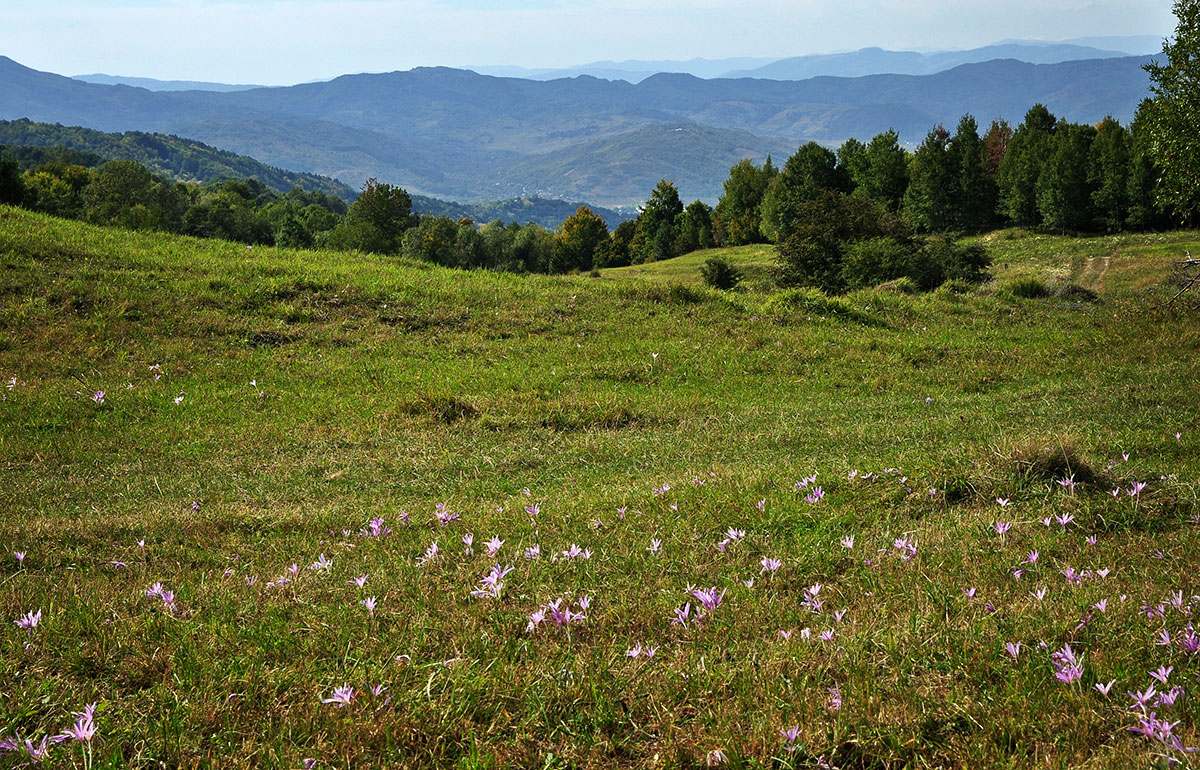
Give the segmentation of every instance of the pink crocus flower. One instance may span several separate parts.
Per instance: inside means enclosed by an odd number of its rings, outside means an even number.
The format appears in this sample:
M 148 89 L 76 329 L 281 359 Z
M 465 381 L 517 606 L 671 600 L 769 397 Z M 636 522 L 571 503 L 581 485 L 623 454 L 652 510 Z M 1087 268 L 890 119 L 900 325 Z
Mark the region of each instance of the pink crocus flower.
M 800 729 L 798 724 L 794 724 L 793 726 L 787 729 L 783 729 L 779 730 L 780 735 L 786 740 L 787 744 L 784 748 L 790 753 L 794 753 L 797 748 L 794 744 L 799 734 Z
M 354 689 L 346 683 L 343 687 L 335 688 L 330 698 L 322 699 L 322 703 L 331 703 L 340 708 L 347 706 L 352 702 L 355 696 Z
M 32 629 L 37 627 L 42 617 L 42 612 L 39 608 L 37 611 L 27 613 L 19 618 L 14 624 L 21 628 Z
M 91 703 L 86 706 L 83 712 L 74 712 L 77 721 L 60 735 L 54 738 L 58 740 L 74 740 L 89 743 L 96 734 L 97 730 L 94 720 L 94 714 L 97 703 Z
M 435 542 L 428 547 L 423 555 L 417 559 L 418 565 L 423 566 L 434 560 L 438 557 L 439 553 L 438 544 Z

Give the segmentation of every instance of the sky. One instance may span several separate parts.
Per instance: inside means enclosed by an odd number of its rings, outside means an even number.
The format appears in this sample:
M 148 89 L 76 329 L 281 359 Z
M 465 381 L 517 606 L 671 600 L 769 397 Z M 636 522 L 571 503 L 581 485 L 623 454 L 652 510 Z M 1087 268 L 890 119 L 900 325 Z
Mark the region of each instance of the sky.
M 513 65 L 532 68 L 562 67 L 602 60 L 782 57 L 850 50 L 871 46 L 903 50 L 971 48 L 1009 38 L 1049 40 L 1108 35 L 1168 35 L 1176 24 L 1167 0 L 701 0 L 447 0 L 67 0 L 0 0 L 0 54 L 37 69 L 65 75 L 100 74 L 282 86 L 352 73 L 404 70 L 419 66 Z

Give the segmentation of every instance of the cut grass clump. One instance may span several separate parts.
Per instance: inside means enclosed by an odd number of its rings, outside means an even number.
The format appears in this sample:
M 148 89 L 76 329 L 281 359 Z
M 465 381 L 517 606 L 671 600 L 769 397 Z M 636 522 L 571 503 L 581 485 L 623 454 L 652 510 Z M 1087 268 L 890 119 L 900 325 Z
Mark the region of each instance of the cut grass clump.
M 843 298 L 830 297 L 820 290 L 813 288 L 795 288 L 781 291 L 769 300 L 767 308 L 783 320 L 802 314 L 808 317 L 825 317 L 851 321 L 871 326 L 882 325 L 881 321 L 872 314 L 855 307 Z
M 1054 288 L 1054 297 L 1080 302 L 1097 303 L 1100 299 L 1098 293 L 1085 287 L 1074 284 L 1065 284 Z
M 1102 478 L 1076 451 L 1071 440 L 1054 438 L 1047 440 L 1030 440 L 1012 447 L 1004 454 L 1012 481 L 1020 487 L 1031 487 L 1054 483 L 1063 479 L 1072 479 L 1079 484 L 1096 484 Z
M 1051 292 L 1049 286 L 1042 280 L 1035 278 L 1021 278 L 1008 283 L 1002 290 L 1013 297 L 1021 299 L 1039 299 L 1049 297 Z
M 912 295 L 920 292 L 920 286 L 911 278 L 906 276 L 880 284 L 876 287 L 876 291 Z
M 427 416 L 437 423 L 446 424 L 453 424 L 463 420 L 476 418 L 481 414 L 481 410 L 470 401 L 456 396 L 425 396 L 404 403 L 401 408 L 402 413 L 414 416 Z

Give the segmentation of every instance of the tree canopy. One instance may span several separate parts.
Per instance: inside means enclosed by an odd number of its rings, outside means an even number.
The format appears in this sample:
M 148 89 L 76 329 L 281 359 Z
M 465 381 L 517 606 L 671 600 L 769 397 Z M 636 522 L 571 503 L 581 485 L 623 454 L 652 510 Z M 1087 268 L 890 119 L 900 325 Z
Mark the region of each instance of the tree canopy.
M 1200 112 L 1200 0 L 1176 0 L 1172 9 L 1178 20 L 1174 37 L 1164 42 L 1163 52 L 1167 62 L 1152 62 L 1145 67 L 1151 79 L 1152 98 L 1143 106 L 1150 155 L 1161 172 L 1157 192 L 1160 203 L 1175 209 L 1180 215 L 1191 216 L 1200 206 L 1200 125 L 1196 122 Z

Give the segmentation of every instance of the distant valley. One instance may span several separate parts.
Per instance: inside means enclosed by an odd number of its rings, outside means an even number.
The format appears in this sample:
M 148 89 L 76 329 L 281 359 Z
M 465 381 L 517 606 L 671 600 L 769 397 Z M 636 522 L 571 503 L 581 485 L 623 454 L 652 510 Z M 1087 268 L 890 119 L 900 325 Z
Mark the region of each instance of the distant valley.
M 851 136 L 866 139 L 894 127 L 903 142 L 914 146 L 936 124 L 954 125 L 963 113 L 973 113 L 983 125 L 1000 116 L 1016 124 L 1033 103 L 1044 102 L 1057 117 L 1092 123 L 1110 114 L 1125 123 L 1148 92 L 1144 55 L 1037 64 L 1005 59 L 965 64 L 927 75 L 876 74 L 858 77 L 817 77 L 804 80 L 704 79 L 684 74 L 657 74 L 636 83 L 583 76 L 545 81 L 495 77 L 443 67 L 378 74 L 346 75 L 327 82 L 223 92 L 197 90 L 167 91 L 90 83 L 34 70 L 0 56 L 0 119 L 26 118 L 109 131 L 148 131 L 184 136 L 279 167 L 331 177 L 357 188 L 370 176 L 404 187 L 414 194 L 472 202 L 510 198 L 581 200 L 612 208 L 639 204 L 660 178 L 674 179 L 683 198 L 716 201 L 730 166 L 743 157 L 760 164 L 769 154 L 781 161 L 805 140 L 837 145 Z

